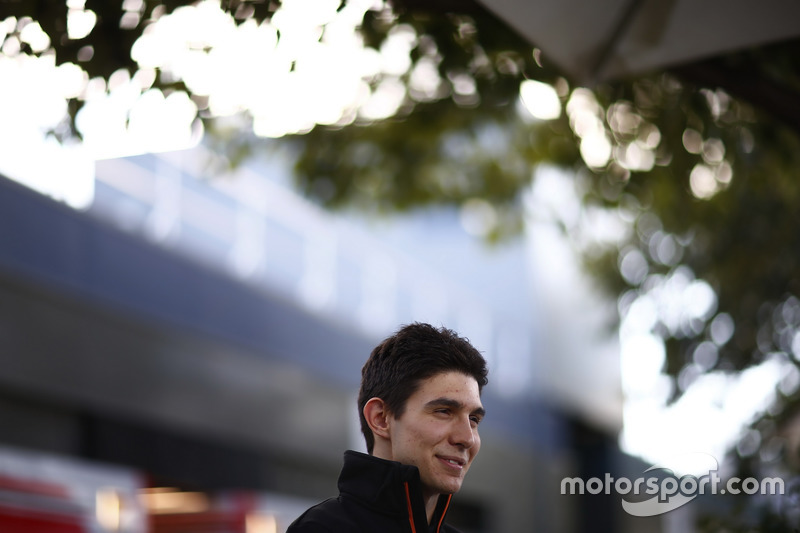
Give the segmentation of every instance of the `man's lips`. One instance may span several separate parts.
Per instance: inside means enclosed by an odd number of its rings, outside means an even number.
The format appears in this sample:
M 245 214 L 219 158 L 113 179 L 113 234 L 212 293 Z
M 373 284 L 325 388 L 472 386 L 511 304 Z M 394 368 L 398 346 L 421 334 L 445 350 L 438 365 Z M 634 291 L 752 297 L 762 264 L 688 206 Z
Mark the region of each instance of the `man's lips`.
M 461 458 L 452 456 L 445 456 L 437 455 L 436 458 L 448 467 L 459 471 L 463 469 L 466 463 L 466 461 Z

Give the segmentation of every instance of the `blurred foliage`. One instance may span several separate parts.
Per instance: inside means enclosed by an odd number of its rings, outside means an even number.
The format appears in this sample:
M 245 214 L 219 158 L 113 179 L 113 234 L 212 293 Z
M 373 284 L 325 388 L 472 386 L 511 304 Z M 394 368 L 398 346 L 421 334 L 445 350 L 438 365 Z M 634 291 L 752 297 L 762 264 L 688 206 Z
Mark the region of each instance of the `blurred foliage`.
M 664 72 L 579 89 L 545 57 L 473 1 L 396 2 L 392 10 L 368 11 L 361 28 L 366 45 L 378 48 L 400 24 L 412 28 L 417 36 L 411 60 L 434 59 L 443 85 L 434 96 L 418 97 L 410 89 L 404 103 L 392 118 L 337 127 L 319 126 L 307 133 L 282 140 L 297 152 L 297 185 L 310 197 L 331 208 L 350 206 L 382 212 L 439 204 L 462 206 L 477 198 L 493 205 L 498 217 L 486 236 L 493 241 L 519 233 L 525 216 L 524 196 L 542 163 L 573 171 L 586 214 L 599 210 L 629 224 L 630 231 L 612 242 L 575 239 L 584 230 L 567 220 L 562 220 L 590 271 L 618 302 L 623 316 L 636 299 L 655 294 L 661 286 L 703 280 L 716 294 L 714 305 L 698 314 L 660 315 L 652 330 L 666 342 L 666 371 L 673 383 L 672 399 L 679 397 L 703 372 L 739 372 L 772 357 L 796 367 L 800 349 L 800 89 L 800 42 L 791 42 L 745 51 Z M 129 50 L 150 22 L 188 2 L 86 0 L 85 7 L 98 15 L 94 30 L 79 40 L 67 38 L 67 3 L 20 0 L 2 2 L 0 16 L 38 21 L 51 40 L 58 63 L 76 62 L 92 77 L 106 78 L 119 69 L 137 71 Z M 800 464 L 796 443 L 786 436 L 800 408 L 800 372 L 782 383 L 775 407 L 753 424 L 757 446 L 742 455 L 742 463 L 796 472 Z M 531 78 L 555 86 L 566 112 L 546 122 L 526 117 L 519 104 L 520 81 Z M 586 101 L 612 151 L 609 161 L 591 168 L 583 160 L 578 102 Z M 227 130 L 211 117 L 205 117 L 211 143 L 228 148 L 230 160 L 241 161 L 263 149 L 263 141 L 240 130 Z M 267 20 L 280 6 L 277 2 L 232 0 L 221 4 L 239 20 Z M 765 531 L 782 530 L 786 517 L 773 508 L 756 521 Z M 736 513 L 706 519 L 704 528 L 736 531 Z M 153 85 L 166 91 L 184 87 L 179 80 L 159 75 Z M 74 117 L 82 102 L 77 98 L 70 107 L 72 123 L 62 135 L 74 133 Z

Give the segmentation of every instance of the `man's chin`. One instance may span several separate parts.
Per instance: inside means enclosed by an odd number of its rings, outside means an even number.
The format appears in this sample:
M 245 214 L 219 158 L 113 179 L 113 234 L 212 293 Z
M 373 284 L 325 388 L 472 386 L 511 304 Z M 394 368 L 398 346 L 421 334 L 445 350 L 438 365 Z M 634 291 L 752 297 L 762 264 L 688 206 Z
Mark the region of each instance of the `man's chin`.
M 430 487 L 431 490 L 439 494 L 455 494 L 461 489 L 464 479 L 465 472 L 461 472 L 461 475 L 452 475 L 452 473 L 439 471 L 427 472 L 428 475 L 422 477 L 423 485 Z
M 448 495 L 457 493 L 460 489 L 462 484 L 461 480 L 455 481 L 448 482 L 443 482 L 437 483 L 437 493 Z

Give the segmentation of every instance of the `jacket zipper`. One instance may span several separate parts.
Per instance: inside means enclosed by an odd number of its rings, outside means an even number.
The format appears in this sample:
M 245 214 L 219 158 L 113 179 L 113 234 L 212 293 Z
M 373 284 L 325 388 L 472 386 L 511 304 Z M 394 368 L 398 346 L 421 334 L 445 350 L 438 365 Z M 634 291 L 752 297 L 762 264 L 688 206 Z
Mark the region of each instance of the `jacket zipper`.
M 409 521 L 411 528 L 411 533 L 416 533 L 416 530 L 414 520 L 413 512 L 410 495 L 410 491 L 408 482 L 404 482 L 404 486 L 406 495 L 408 512 L 409 517 Z
M 411 503 L 410 490 L 408 482 L 404 482 L 404 486 L 406 495 L 408 513 L 409 517 L 409 521 L 411 528 L 412 533 L 416 533 L 416 529 L 414 520 L 412 504 Z M 443 521 L 449 507 L 450 502 L 452 498 L 452 494 L 448 495 L 446 503 L 436 528 L 436 533 L 440 532 Z

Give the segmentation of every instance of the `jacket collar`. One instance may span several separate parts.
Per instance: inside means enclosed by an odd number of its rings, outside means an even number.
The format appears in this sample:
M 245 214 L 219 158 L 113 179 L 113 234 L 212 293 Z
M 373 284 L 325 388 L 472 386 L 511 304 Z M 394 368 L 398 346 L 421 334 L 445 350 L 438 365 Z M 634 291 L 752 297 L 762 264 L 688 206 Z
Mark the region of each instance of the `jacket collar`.
M 356 499 L 362 504 L 378 512 L 396 516 L 398 520 L 407 520 L 413 533 L 439 532 L 450 503 L 451 495 L 441 495 L 429 527 L 425 509 L 419 472 L 417 466 L 405 465 L 395 461 L 390 461 L 354 451 L 349 450 L 344 453 L 344 465 L 339 478 L 338 485 L 340 492 Z

